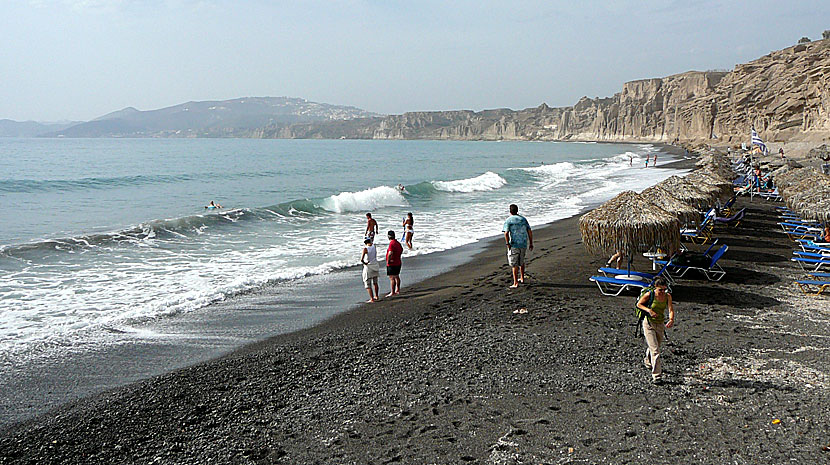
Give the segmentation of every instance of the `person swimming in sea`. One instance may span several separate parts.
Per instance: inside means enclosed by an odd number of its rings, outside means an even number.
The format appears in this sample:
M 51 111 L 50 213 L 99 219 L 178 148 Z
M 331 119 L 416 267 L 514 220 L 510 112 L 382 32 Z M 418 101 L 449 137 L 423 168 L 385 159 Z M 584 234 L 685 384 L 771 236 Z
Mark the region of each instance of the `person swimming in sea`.
M 209 204 L 203 208 L 208 209 L 220 209 L 223 207 L 219 204 L 213 202 L 215 201 L 211 200 Z

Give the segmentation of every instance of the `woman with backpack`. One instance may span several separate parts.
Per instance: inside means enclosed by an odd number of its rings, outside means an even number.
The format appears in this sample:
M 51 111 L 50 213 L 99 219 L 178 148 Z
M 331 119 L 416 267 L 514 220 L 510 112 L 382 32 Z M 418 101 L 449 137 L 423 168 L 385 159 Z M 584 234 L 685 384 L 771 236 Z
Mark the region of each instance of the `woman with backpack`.
M 671 296 L 668 291 L 668 285 L 664 277 L 657 277 L 653 284 L 653 289 L 642 294 L 636 307 L 646 313 L 642 323 L 643 333 L 648 347 L 645 355 L 644 364 L 651 369 L 652 379 L 655 384 L 662 384 L 662 348 L 665 337 L 665 329 L 673 327 L 675 315 Z M 668 310 L 668 320 L 665 319 L 666 310 Z

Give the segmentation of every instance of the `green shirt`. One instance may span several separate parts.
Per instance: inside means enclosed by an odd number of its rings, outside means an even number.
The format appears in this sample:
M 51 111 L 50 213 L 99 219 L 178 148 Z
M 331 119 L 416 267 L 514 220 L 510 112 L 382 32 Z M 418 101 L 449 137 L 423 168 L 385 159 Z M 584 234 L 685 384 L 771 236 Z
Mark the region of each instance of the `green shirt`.
M 668 301 L 668 295 L 665 301 L 659 302 L 655 294 L 651 307 L 651 310 L 657 314 L 656 318 L 648 314 L 646 316 L 649 322 L 653 324 L 664 324 L 665 320 L 665 310 L 667 309 Z

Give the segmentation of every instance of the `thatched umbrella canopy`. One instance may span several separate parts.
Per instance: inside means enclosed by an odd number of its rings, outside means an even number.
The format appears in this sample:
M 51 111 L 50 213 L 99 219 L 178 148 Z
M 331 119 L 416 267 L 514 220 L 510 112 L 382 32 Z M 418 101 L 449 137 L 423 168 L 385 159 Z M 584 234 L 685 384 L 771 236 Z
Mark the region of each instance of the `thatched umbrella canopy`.
M 820 215 L 830 198 L 830 177 L 813 171 L 813 175 L 803 179 L 799 182 L 791 185 L 786 188 L 782 196 L 789 207 L 803 216 L 809 216 L 813 217 Z
M 644 190 L 640 193 L 641 197 L 651 203 L 677 218 L 682 225 L 691 222 L 699 221 L 701 216 L 698 209 L 680 200 L 672 195 L 671 192 L 667 191 L 662 187 L 658 185 L 654 185 Z
M 634 253 L 646 251 L 659 244 L 662 249 L 670 253 L 678 249 L 680 242 L 680 224 L 677 218 L 650 203 L 633 191 L 625 191 L 583 216 L 578 220 L 584 246 L 590 254 L 611 254 L 617 251 L 630 258 Z
M 782 166 L 769 173 L 769 176 L 773 176 L 773 180 L 777 180 L 778 176 L 782 175 L 787 172 L 794 169 L 798 169 L 797 168 L 793 168 L 786 164 Z M 776 184 L 777 186 L 777 181 Z
M 710 171 L 700 169 L 691 172 L 684 177 L 693 183 L 702 190 L 708 190 L 713 192 L 718 197 L 727 197 L 733 194 L 732 182 L 726 180 L 720 176 Z
M 681 201 L 694 206 L 703 208 L 712 204 L 718 197 L 718 189 L 707 185 L 707 190 L 702 190 L 699 186 L 690 181 L 675 175 L 665 179 L 656 185 L 671 193 L 671 195 Z
M 708 172 L 714 173 L 717 177 L 721 178 L 726 181 L 731 180 L 737 176 L 731 167 L 727 165 L 715 163 L 708 163 L 701 166 L 700 168 Z
M 791 169 L 785 173 L 778 176 L 775 180 L 777 187 L 782 191 L 789 186 L 818 173 L 817 172 L 807 168 L 801 168 L 799 169 Z
M 781 196 L 788 204 L 794 197 L 811 196 L 815 194 L 821 194 L 830 184 L 830 177 L 813 170 L 806 170 L 802 169 L 803 173 L 799 173 L 799 177 L 797 179 L 793 177 L 788 177 L 787 180 L 791 182 L 778 190 Z

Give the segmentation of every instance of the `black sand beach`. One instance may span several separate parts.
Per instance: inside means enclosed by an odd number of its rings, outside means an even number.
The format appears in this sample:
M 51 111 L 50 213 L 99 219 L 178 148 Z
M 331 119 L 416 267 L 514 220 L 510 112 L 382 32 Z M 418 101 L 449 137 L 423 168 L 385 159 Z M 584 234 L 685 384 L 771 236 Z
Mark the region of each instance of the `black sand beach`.
M 468 264 L 405 289 L 402 296 L 344 313 L 315 327 L 252 345 L 230 355 L 73 403 L 1 432 L 0 463 L 632 463 L 822 463 L 830 461 L 830 377 L 828 359 L 830 331 L 826 300 L 797 297 L 793 281 L 798 274 L 789 259 L 792 243 L 776 231 L 774 204 L 758 200 L 741 204 L 747 208 L 747 218 L 737 229 L 719 229 L 720 242 L 730 246 L 722 262 L 728 275 L 714 284 L 695 274 L 673 287 L 679 323 L 670 333 L 666 358 L 667 384 L 653 386 L 642 362 L 644 342 L 633 335 L 633 296 L 603 297 L 588 279 L 604 261 L 584 254 L 574 216 L 535 231 L 537 248 L 530 257 L 528 286 L 508 291 L 509 273 L 501 241 L 496 240 Z M 636 268 L 651 268 L 640 256 Z

